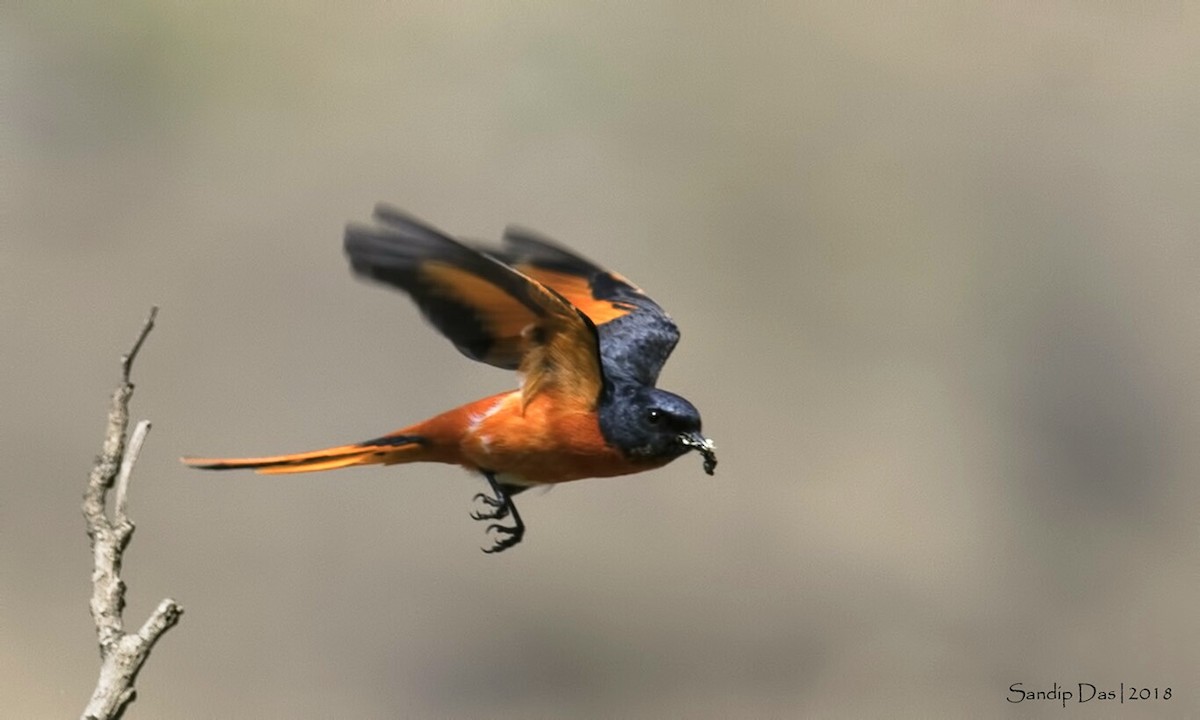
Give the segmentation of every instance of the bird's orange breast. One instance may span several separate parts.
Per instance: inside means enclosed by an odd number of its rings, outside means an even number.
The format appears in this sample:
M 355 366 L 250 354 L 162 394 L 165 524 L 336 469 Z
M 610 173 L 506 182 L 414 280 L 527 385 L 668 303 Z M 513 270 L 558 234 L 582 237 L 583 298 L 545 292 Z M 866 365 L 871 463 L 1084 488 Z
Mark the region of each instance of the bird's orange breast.
M 506 474 L 517 484 L 539 484 L 565 482 L 591 477 L 608 477 L 640 472 L 663 464 L 631 461 L 618 449 L 608 444 L 601 433 L 597 414 L 594 409 L 569 402 L 556 402 L 555 392 L 540 392 L 522 411 L 520 393 L 516 392 L 472 404 L 470 415 L 460 448 L 462 460 L 478 469 Z

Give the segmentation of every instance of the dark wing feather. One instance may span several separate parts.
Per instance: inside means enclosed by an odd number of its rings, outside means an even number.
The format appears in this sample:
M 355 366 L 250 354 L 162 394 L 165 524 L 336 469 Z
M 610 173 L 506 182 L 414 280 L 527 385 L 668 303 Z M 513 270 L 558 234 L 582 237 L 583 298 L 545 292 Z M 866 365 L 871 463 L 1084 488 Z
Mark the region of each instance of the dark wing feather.
M 425 317 L 467 357 L 504 368 L 520 370 L 524 376 L 523 392 L 526 404 L 541 388 L 551 385 L 594 403 L 603 387 L 596 330 L 592 322 L 558 293 L 496 259 L 463 244 L 427 224 L 396 209 L 380 205 L 374 210 L 379 226 L 348 225 L 344 246 L 356 274 L 402 289 L 411 296 Z
M 355 273 L 402 289 L 410 295 L 425 317 L 470 358 L 507 369 L 517 369 L 521 357 L 521 330 L 537 318 L 537 305 L 527 300 L 524 280 L 507 272 L 499 271 L 494 261 L 459 243 L 419 220 L 388 208 L 379 208 L 375 216 L 388 224 L 373 226 L 351 224 L 346 230 L 345 247 Z M 470 276 L 488 278 L 469 299 L 432 272 L 434 268 L 457 268 Z
M 620 275 L 606 270 L 545 237 L 524 228 L 511 226 L 505 230 L 502 250 L 483 249 L 489 254 L 557 292 L 588 316 L 596 324 L 604 370 L 609 377 L 629 379 L 643 384 L 654 385 L 662 368 L 679 339 L 679 329 L 663 309 L 639 288 Z

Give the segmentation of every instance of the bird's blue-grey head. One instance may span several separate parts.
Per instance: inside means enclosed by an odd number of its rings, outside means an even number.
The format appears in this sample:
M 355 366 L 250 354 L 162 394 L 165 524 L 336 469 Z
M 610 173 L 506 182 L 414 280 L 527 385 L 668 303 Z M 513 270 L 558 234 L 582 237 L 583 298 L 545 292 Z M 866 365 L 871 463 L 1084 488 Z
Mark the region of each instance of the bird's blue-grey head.
M 634 383 L 620 383 L 608 388 L 609 396 L 600 408 L 600 427 L 605 438 L 631 458 L 668 462 L 695 449 L 704 456 L 704 468 L 709 475 L 713 474 L 717 462 L 712 441 L 702 435 L 700 413 L 688 400 L 676 394 L 653 387 Z

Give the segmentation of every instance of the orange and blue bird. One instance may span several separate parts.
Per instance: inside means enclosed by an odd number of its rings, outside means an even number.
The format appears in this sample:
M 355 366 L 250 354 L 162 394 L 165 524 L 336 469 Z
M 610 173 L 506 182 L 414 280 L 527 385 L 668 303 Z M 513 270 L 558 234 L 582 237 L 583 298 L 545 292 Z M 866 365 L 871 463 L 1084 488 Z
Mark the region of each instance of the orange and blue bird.
M 701 414 L 687 399 L 655 387 L 661 369 L 680 338 L 678 328 L 658 304 L 628 280 L 531 231 L 509 226 L 498 249 L 457 240 L 416 218 L 387 205 L 376 206 L 373 225 L 349 224 L 344 244 L 354 274 L 405 291 L 427 320 L 469 358 L 519 373 L 518 389 L 483 398 L 388 434 L 361 442 L 296 454 L 247 458 L 182 458 L 183 462 L 197 468 L 223 470 L 248 468 L 267 475 L 319 471 L 359 465 L 434 462 L 456 464 L 485 477 L 493 494 L 478 493 L 472 519 L 491 522 L 492 544 L 485 552 L 500 552 L 521 542 L 526 530 L 512 497 L 531 487 L 589 478 L 627 475 L 661 467 L 694 449 L 703 455 L 705 472 L 712 475 L 717 463 L 713 442 L 701 434 Z

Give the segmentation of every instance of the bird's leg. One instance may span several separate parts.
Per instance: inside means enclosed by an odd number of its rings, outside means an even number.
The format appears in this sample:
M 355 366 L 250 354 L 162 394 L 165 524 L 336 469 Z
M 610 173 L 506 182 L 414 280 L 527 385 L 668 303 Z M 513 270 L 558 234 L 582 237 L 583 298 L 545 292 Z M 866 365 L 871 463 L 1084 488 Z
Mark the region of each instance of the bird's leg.
M 474 499 L 486 506 L 487 510 L 471 512 L 471 518 L 477 520 L 498 520 L 511 516 L 513 525 L 490 524 L 487 528 L 487 532 L 494 532 L 498 535 L 491 548 L 484 548 L 484 552 L 489 554 L 503 551 L 521 542 L 525 530 L 525 526 L 511 498 L 512 493 L 505 490 L 504 486 L 498 482 L 492 472 L 484 471 L 484 475 L 496 497 L 491 497 L 484 493 L 477 494 Z

